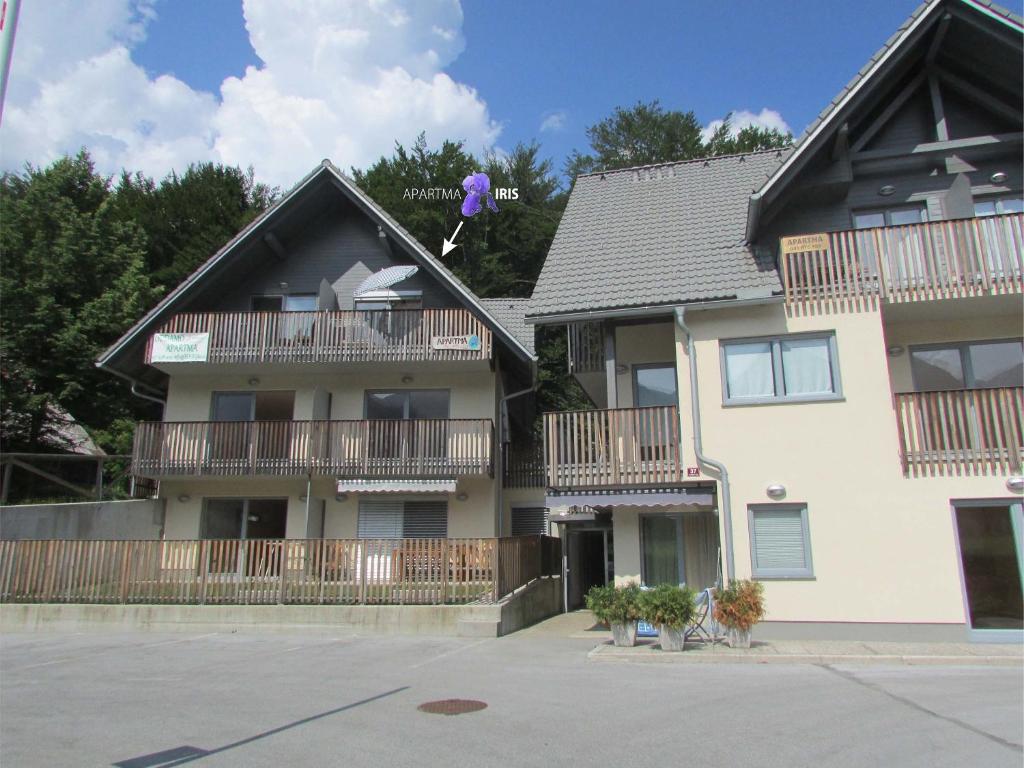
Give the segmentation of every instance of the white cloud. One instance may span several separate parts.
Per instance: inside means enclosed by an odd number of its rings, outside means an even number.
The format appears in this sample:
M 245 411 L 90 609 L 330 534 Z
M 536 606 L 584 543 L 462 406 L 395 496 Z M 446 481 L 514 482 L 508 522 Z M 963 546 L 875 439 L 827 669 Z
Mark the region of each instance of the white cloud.
M 555 132 L 563 130 L 566 126 L 568 117 L 565 111 L 557 111 L 546 113 L 543 118 L 539 128 L 540 132 Z
M 217 95 L 197 91 L 170 75 L 149 75 L 131 60 L 131 49 L 145 38 L 146 25 L 154 19 L 151 0 L 56 0 L 25 4 L 20 16 L 9 90 L 0 131 L 0 166 L 18 170 L 26 161 L 42 164 L 87 146 L 101 171 L 113 173 L 124 167 L 158 177 L 193 162 L 208 160 L 254 167 L 259 179 L 288 188 L 326 156 L 343 168 L 364 166 L 391 150 L 396 140 L 409 145 L 422 130 L 435 141 L 445 137 L 462 138 L 474 152 L 493 145 L 501 130 L 475 89 L 453 80 L 442 70 L 463 51 L 462 12 L 458 0 L 243 0 L 246 29 L 261 64 L 223 82 Z
M 731 113 L 730 132 L 734 137 L 740 130 L 751 125 L 769 129 L 776 129 L 783 133 L 792 133 L 791 129 L 778 111 L 764 108 L 758 113 L 754 113 L 747 110 L 735 110 Z M 715 119 L 702 129 L 702 140 L 707 141 L 711 136 L 723 123 L 723 119 Z

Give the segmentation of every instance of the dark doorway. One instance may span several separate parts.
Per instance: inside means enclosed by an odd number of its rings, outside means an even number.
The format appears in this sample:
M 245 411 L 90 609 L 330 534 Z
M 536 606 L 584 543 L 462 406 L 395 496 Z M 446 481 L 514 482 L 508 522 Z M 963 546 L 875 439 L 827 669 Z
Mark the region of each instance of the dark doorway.
M 585 596 L 591 587 L 606 584 L 606 535 L 610 536 L 610 531 L 599 529 L 568 531 L 568 606 L 569 610 L 585 606 Z

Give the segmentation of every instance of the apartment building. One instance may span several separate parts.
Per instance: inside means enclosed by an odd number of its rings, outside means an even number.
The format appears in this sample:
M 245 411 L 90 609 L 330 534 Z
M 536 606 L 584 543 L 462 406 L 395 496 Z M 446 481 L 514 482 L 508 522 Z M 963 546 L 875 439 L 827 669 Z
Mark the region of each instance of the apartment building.
M 544 533 L 543 492 L 525 480 L 504 482 L 508 443 L 532 424 L 536 359 L 523 299 L 479 299 L 417 241 L 326 160 L 277 203 L 216 253 L 101 356 L 98 366 L 131 381 L 134 393 L 162 403 L 162 420 L 137 425 L 132 472 L 156 482 L 165 504 L 165 539 L 444 539 Z
M 544 414 L 547 505 L 567 544 L 569 606 L 579 605 L 588 586 L 608 580 L 683 583 L 700 588 L 737 577 L 764 581 L 769 614 L 764 635 L 850 638 L 997 639 L 1022 638 L 1022 452 L 1024 180 L 1022 174 L 1022 19 L 989 3 L 971 0 L 929 0 L 917 10 L 828 105 L 792 148 L 595 173 L 578 178 L 528 309 L 528 322 L 567 327 L 571 371 L 594 402 L 594 410 Z

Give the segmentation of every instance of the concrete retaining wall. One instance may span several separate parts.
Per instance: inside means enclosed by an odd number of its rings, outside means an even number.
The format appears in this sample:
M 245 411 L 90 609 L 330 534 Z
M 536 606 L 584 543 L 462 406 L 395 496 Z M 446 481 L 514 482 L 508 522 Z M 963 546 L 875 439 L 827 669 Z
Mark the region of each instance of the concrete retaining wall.
M 164 519 L 164 499 L 145 499 L 141 500 L 88 502 L 55 504 L 15 505 L 0 507 L 0 540 L 31 539 L 77 539 L 88 540 L 111 539 L 162 539 Z
M 499 635 L 506 635 L 531 625 L 562 611 L 563 593 L 561 577 L 537 579 L 502 603 L 499 631 Z

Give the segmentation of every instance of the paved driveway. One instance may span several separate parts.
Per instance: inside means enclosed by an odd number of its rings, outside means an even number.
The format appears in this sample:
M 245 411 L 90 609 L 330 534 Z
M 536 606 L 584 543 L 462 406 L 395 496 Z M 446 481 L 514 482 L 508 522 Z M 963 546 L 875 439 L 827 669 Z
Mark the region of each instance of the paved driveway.
M 595 639 L 548 632 L 541 627 L 494 641 L 450 638 L 225 634 L 155 635 L 150 634 L 8 635 L 0 638 L 0 763 L 4 766 L 120 766 L 124 768 L 250 766 L 602 765 L 917 766 L 1022 765 L 1022 677 L 1021 669 L 964 667 L 880 667 L 734 664 L 692 665 L 597 664 L 585 658 Z M 416 709 L 423 702 L 451 697 L 486 701 L 485 710 L 456 716 L 426 714 Z

